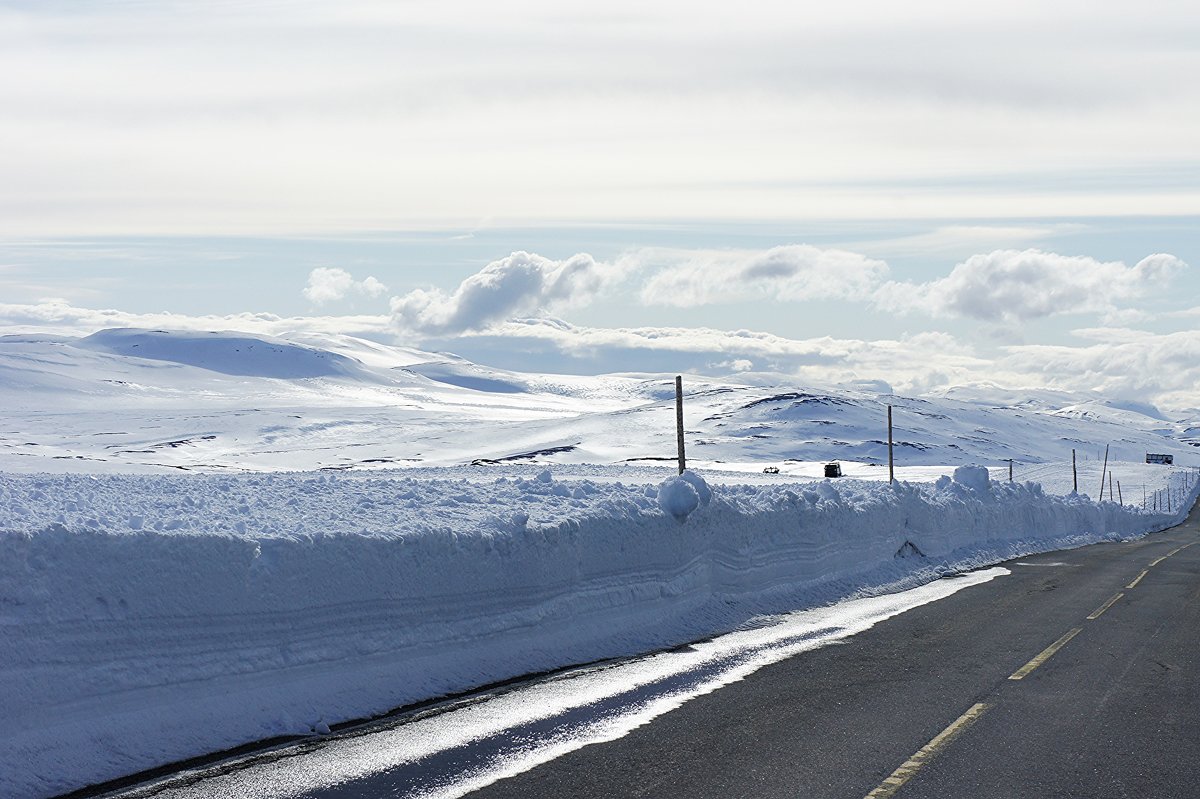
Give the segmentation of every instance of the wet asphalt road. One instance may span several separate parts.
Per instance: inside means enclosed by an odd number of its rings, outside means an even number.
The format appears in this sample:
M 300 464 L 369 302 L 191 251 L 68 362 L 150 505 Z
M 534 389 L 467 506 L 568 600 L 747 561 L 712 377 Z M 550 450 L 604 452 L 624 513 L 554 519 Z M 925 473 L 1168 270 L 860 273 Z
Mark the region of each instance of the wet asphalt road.
M 1200 797 L 1200 544 L 1200 512 L 1195 511 L 1183 526 L 1130 543 L 1097 545 L 1004 563 L 1013 573 L 894 617 L 848 640 L 764 668 L 744 680 L 696 699 L 613 742 L 589 746 L 470 794 L 475 799 L 524 799 L 574 797 L 706 797 L 712 798 L 881 797 Z M 1058 641 L 1061 647 L 1037 659 Z

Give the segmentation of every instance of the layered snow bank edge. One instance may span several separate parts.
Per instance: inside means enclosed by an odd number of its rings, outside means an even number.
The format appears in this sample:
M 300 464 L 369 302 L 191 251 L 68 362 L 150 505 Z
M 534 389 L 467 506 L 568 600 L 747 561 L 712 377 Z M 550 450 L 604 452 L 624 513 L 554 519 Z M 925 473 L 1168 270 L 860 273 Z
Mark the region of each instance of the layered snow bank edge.
M 712 493 L 697 475 L 672 478 L 660 486 L 560 482 L 549 475 L 490 483 L 302 475 L 105 477 L 0 474 L 0 675 L 7 689 L 0 693 L 0 795 L 45 797 L 169 762 L 267 737 L 323 731 L 327 725 L 517 675 L 672 645 L 734 628 L 757 614 L 794 609 L 885 586 L 892 590 L 1023 554 L 1137 536 L 1176 524 L 1186 513 L 1151 514 L 1116 504 L 1045 495 L 1036 484 L 988 484 L 986 472 L 962 471 L 933 485 L 830 482 L 773 486 L 724 486 Z

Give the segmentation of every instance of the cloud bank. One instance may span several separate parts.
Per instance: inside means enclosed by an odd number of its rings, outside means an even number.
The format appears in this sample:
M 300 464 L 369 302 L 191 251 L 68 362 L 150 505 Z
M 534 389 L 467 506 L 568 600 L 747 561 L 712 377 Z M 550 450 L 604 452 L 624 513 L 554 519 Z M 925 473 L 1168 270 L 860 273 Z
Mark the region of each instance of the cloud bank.
M 1000 250 L 973 256 L 955 266 L 947 277 L 925 283 L 887 283 L 874 294 L 874 304 L 881 309 L 894 312 L 920 311 L 933 316 L 967 318 L 990 322 L 1013 323 L 1065 314 L 1118 312 L 1118 304 L 1142 297 L 1154 290 L 1163 288 L 1188 265 L 1169 253 L 1149 255 L 1132 267 L 1120 262 L 1101 262 L 1086 256 L 1069 256 L 1033 249 L 1022 250 Z
M 342 269 L 322 267 L 314 269 L 310 272 L 306 286 L 303 290 L 304 296 L 316 305 L 342 300 L 353 293 L 371 297 L 378 297 L 387 293 L 388 288 L 373 276 L 369 276 L 363 280 L 357 282 L 350 273 Z
M 24 2 L 0 3 L 0 73 L 23 77 L 0 82 L 0 234 L 53 235 L 367 231 L 421 224 L 456 227 L 497 215 L 521 225 L 603 221 L 700 220 L 1072 217 L 1121 214 L 1195 214 L 1200 205 L 1194 174 L 1195 142 L 1200 136 L 1200 84 L 1180 77 L 1200 72 L 1193 5 L 1172 0 L 1089 4 L 1086 14 L 1070 3 L 961 4 L 940 0 L 906 4 L 874 0 L 845 4 L 695 4 L 614 0 L 603 5 L 537 2 L 386 3 L 379 0 L 194 2 Z
M 391 340 L 395 334 L 387 315 L 284 316 L 269 313 L 251 312 L 223 315 L 193 315 L 169 312 L 137 313 L 114 309 L 99 309 L 74 306 L 67 299 L 51 298 L 35 304 L 0 303 L 0 334 L 18 334 L 34 331 L 62 335 L 85 335 L 107 328 L 131 327 L 202 331 L 237 331 L 275 336 L 290 332 L 303 332 L 350 335 L 381 341 Z
M 418 289 L 391 299 L 392 318 L 399 329 L 427 335 L 446 335 L 481 329 L 517 315 L 584 305 L 621 279 L 626 272 L 622 267 L 598 262 L 589 255 L 580 253 L 559 262 L 535 254 L 519 251 L 491 263 L 464 280 L 449 294 L 436 289 Z
M 262 313 L 202 317 L 167 313 L 144 314 L 76 307 L 60 299 L 31 305 L 0 304 L 0 334 L 45 332 L 81 336 L 106 327 L 138 327 L 192 330 L 231 330 L 271 335 L 294 332 L 351 335 L 438 351 L 450 351 L 481 363 L 524 371 L 576 373 L 691 371 L 698 374 L 739 375 L 739 379 L 790 380 L 811 385 L 891 384 L 900 393 L 916 395 L 974 383 L 987 383 L 1016 389 L 1031 387 L 1100 393 L 1109 398 L 1151 402 L 1171 412 L 1197 408 L 1195 387 L 1200 384 L 1200 329 L 1161 334 L 1129 329 L 1090 328 L 1074 331 L 1079 345 L 1025 345 L 1000 348 L 998 355 L 985 354 L 950 333 L 931 331 L 889 339 L 788 338 L 761 331 L 663 327 L 599 328 L 575 326 L 560 320 L 541 318 L 501 322 L 481 332 L 397 339 L 388 315 L 285 317 Z
M 888 272 L 887 264 L 860 254 L 838 249 L 819 249 L 808 244 L 779 246 L 759 252 L 642 250 L 631 255 L 626 261 L 640 268 L 648 268 L 664 263 L 668 265 L 652 277 L 640 292 L 645 304 L 685 307 L 766 298 L 788 301 L 835 299 L 860 300 L 867 298 Z

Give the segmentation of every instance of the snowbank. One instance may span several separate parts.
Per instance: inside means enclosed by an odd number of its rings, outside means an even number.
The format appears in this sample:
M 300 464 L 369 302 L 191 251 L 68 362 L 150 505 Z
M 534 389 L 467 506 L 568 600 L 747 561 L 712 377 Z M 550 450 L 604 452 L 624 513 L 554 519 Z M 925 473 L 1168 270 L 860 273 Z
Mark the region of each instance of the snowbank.
M 1035 484 L 990 483 L 985 472 L 962 471 L 931 486 L 848 481 L 708 487 L 695 475 L 644 485 L 558 480 L 551 473 L 490 483 L 310 474 L 112 476 L 0 474 L 0 719 L 0 795 L 42 797 L 256 739 L 326 730 L 326 725 L 521 674 L 668 646 L 733 628 L 757 614 L 822 603 L 859 592 L 913 586 L 943 574 L 1028 553 L 1135 536 L 1170 526 L 1182 518 L 1074 497 L 1049 497 Z

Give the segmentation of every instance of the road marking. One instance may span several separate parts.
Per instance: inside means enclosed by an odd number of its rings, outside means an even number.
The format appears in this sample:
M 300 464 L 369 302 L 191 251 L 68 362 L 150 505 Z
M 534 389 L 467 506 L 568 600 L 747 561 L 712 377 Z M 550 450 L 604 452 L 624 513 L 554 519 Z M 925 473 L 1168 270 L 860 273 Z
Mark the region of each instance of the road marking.
M 892 796 L 920 770 L 923 766 L 937 755 L 939 751 L 950 743 L 983 715 L 990 706 L 984 703 L 977 703 L 965 712 L 898 768 L 863 799 L 886 799 Z
M 1074 637 L 1081 632 L 1083 628 L 1074 628 L 1068 632 L 1037 655 L 1007 679 L 1018 680 L 1022 679 L 1046 661 Z
M 1184 549 L 1194 544 L 1196 542 L 1192 542 L 1181 546 L 1169 553 L 1166 557 L 1170 557 L 1176 554 Z
M 1169 556 L 1162 556 L 1149 563 L 1149 567 L 1155 567 Z
M 1144 569 L 1131 583 L 1126 586 L 1127 589 L 1131 589 L 1137 586 L 1137 585 L 1148 573 L 1148 569 Z
M 1117 593 L 1086 618 L 1089 620 L 1094 620 L 1098 618 L 1116 602 L 1125 595 L 1122 593 Z

